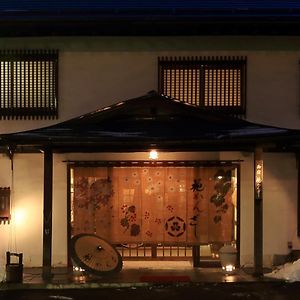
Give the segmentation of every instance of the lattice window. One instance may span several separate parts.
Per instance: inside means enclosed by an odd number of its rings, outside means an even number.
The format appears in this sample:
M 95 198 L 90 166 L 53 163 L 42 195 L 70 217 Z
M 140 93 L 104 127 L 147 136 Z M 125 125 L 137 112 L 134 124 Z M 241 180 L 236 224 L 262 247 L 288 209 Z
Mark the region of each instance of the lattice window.
M 212 58 L 202 57 L 164 58 L 158 58 L 159 76 L 158 89 L 160 93 L 172 98 L 195 105 L 210 109 L 237 114 L 244 114 L 246 105 L 246 58 L 236 57 L 222 57 Z
M 58 88 L 57 84 L 58 62 L 58 51 L 54 50 L 38 50 L 12 51 L 0 51 L 0 118 L 56 118 L 58 114 Z

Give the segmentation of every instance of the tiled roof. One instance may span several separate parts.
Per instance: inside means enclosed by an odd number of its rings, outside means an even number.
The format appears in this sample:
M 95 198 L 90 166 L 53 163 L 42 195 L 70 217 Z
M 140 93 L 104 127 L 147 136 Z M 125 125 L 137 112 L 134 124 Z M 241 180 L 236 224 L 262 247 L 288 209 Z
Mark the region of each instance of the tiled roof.
M 251 123 L 238 118 L 217 114 L 198 107 L 169 99 L 154 92 L 150 92 L 146 95 L 134 99 L 130 99 L 76 118 L 51 126 L 18 133 L 0 135 L 0 152 L 6 149 L 8 144 L 22 146 L 25 152 L 27 147 L 31 149 L 35 147 L 40 150 L 43 145 L 51 147 L 58 152 L 85 152 L 126 150 L 135 151 L 148 149 L 155 144 L 157 148 L 181 151 L 192 150 L 220 150 L 249 151 L 253 150 L 256 144 L 262 143 L 268 145 L 270 151 L 288 151 L 297 150 L 300 131 L 274 127 Z

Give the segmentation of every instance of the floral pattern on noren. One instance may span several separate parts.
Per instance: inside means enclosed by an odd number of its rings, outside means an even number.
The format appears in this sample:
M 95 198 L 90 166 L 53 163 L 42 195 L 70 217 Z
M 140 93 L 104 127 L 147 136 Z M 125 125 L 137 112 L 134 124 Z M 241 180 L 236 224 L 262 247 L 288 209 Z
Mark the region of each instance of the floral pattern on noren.
M 136 212 L 136 207 L 133 205 L 132 205 L 128 207 L 127 205 L 123 205 L 121 208 L 122 212 L 124 215 L 124 216 L 120 221 L 121 226 L 125 228 L 124 233 L 129 229 L 130 229 L 130 235 L 132 236 L 136 236 L 140 234 L 140 225 L 136 224 L 136 219 L 137 215 Z
M 226 213 L 229 207 L 227 203 L 225 198 L 231 189 L 232 186 L 231 181 L 231 170 L 224 171 L 226 170 L 223 169 L 219 169 L 221 170 L 218 170 L 214 177 L 215 181 L 215 187 L 214 185 L 215 193 L 210 197 L 210 202 L 214 204 L 216 208 L 216 214 L 214 217 L 214 223 L 217 224 L 222 222 L 222 215 Z
M 88 187 L 88 178 L 79 176 L 80 177 L 75 178 L 74 187 L 76 191 L 76 197 L 77 201 L 76 206 L 79 208 L 83 208 L 88 209 L 89 204 Z
M 150 218 L 150 214 L 147 210 L 144 214 L 144 219 L 146 220 Z
M 235 194 L 231 195 L 235 191 L 232 186 L 228 191 L 233 174 L 226 171 L 232 167 L 220 166 L 221 167 L 189 169 L 184 170 L 180 168 L 126 168 L 115 169 L 111 172 L 103 171 L 89 173 L 84 170 L 76 169 L 74 173 L 74 183 L 72 207 L 74 215 L 72 223 L 72 236 L 81 232 L 90 233 L 96 232 L 100 235 L 117 242 L 124 241 L 134 242 L 139 241 L 152 242 L 157 239 L 168 242 L 185 239 L 192 242 L 204 241 L 209 237 L 213 237 L 217 241 L 229 240 L 232 235 L 233 205 L 231 201 L 235 201 Z M 179 237 L 174 237 L 182 231 L 183 225 L 178 219 L 167 224 L 169 235 L 165 229 L 167 220 L 174 216 L 179 216 L 184 220 L 186 227 L 185 233 Z M 98 194 L 98 189 L 103 184 L 108 188 L 108 192 L 103 191 Z M 108 174 L 112 182 L 111 186 L 107 178 Z M 112 195 L 109 201 L 107 196 Z M 149 235 L 145 234 L 149 229 Z
M 155 223 L 160 224 L 162 223 L 162 220 L 160 218 L 156 218 L 155 221 Z
M 110 199 L 114 193 L 112 183 L 110 178 L 104 179 L 96 179 L 94 182 L 90 183 L 89 179 L 84 177 L 78 177 L 75 181 L 74 186 L 76 191 L 76 195 L 77 203 L 78 208 L 83 208 L 88 209 L 91 204 L 94 209 L 99 209 L 101 205 L 105 206 L 108 205 Z
M 173 212 L 174 211 L 174 207 L 170 205 L 168 205 L 167 208 L 170 212 Z
M 152 235 L 153 235 L 151 231 L 147 230 L 149 231 L 146 231 L 146 235 L 150 237 L 152 237 Z
M 98 208 L 102 205 L 107 205 L 110 199 L 113 195 L 114 193 L 111 179 L 109 177 L 106 179 L 98 179 L 90 185 L 90 200 L 93 201 L 94 205 Z

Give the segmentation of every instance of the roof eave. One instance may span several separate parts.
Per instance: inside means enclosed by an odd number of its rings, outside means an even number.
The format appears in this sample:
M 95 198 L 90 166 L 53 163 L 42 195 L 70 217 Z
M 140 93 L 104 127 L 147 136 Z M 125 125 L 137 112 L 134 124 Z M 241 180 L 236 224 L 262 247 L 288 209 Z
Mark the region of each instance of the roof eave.
M 200 18 L 196 19 L 190 18 L 165 19 L 155 18 L 148 18 L 144 19 L 140 18 L 115 18 L 67 19 L 26 19 L 4 19 L 0 17 L 0 37 L 61 36 L 120 36 L 124 35 L 135 36 L 141 35 L 150 36 L 175 36 L 184 35 L 188 36 L 199 35 L 300 35 L 300 18 L 272 18 L 268 19 L 258 18 Z

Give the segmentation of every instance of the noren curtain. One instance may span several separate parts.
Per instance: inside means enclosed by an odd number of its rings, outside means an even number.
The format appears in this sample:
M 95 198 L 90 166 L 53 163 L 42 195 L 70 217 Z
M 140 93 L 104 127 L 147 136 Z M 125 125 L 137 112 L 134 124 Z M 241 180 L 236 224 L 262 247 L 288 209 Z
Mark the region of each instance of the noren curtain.
M 196 244 L 214 242 L 231 242 L 234 237 L 234 229 L 233 218 L 235 201 L 232 197 L 233 192 L 232 167 L 223 168 L 215 167 L 74 167 L 74 194 L 72 204 L 72 234 L 87 233 L 94 233 L 114 243 L 181 243 Z

